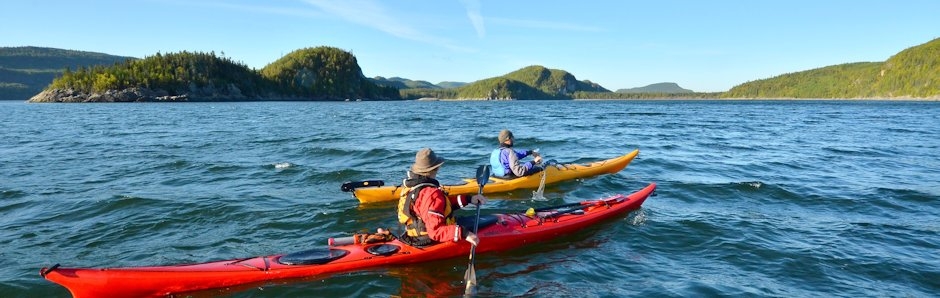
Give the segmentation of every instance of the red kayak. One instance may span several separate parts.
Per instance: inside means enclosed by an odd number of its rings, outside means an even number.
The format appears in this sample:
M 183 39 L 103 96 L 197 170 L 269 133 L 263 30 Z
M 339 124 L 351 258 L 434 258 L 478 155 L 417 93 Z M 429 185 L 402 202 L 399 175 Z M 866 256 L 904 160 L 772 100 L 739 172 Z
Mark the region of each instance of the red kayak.
M 285 279 L 299 278 L 385 266 L 408 264 L 451 258 L 468 256 L 472 246 L 466 241 L 442 243 L 422 248 L 413 247 L 395 240 L 366 244 L 358 243 L 327 247 L 294 253 L 255 257 L 195 264 L 143 267 L 107 268 L 64 268 L 57 265 L 41 269 L 40 274 L 47 279 L 66 287 L 74 297 L 150 297 L 229 287 L 245 284 Z M 644 188 L 627 196 L 617 195 L 599 200 L 591 200 L 557 206 L 532 209 L 519 213 L 483 215 L 479 221 L 479 233 L 480 243 L 476 249 L 477 253 L 511 249 L 569 234 L 610 219 L 624 216 L 630 211 L 638 209 L 657 187 L 654 182 Z

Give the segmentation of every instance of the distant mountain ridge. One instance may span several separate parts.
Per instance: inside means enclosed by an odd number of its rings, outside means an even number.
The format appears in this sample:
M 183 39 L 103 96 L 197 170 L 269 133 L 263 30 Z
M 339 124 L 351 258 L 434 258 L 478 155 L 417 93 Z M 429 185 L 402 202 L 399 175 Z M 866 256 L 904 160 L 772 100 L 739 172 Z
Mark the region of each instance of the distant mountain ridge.
M 615 92 L 620 93 L 664 93 L 668 94 L 687 93 L 694 93 L 694 91 L 687 89 L 681 88 L 678 84 L 670 82 L 664 82 L 662 83 L 651 84 L 643 87 L 639 87 L 626 89 L 619 89 Z
M 442 88 L 455 88 L 463 86 L 469 84 L 465 82 L 462 82 L 442 81 L 442 82 L 437 83 L 436 85 Z
M 393 87 L 397 89 L 422 88 L 433 89 L 442 88 L 446 88 L 430 83 L 430 82 L 418 80 L 418 81 L 397 77 L 386 78 L 379 76 L 377 76 L 370 79 L 370 80 L 378 85 Z
M 94 65 L 109 65 L 129 59 L 138 59 L 134 57 L 118 56 L 108 54 L 93 52 L 41 47 L 26 46 L 22 47 L 0 47 L 0 66 L 9 69 L 49 69 L 61 71 L 67 68 L 76 69 L 80 67 Z
M 133 57 L 118 56 L 101 53 L 40 47 L 25 46 L 27 47 L 0 47 L 0 100 L 26 100 L 40 92 L 53 81 L 56 76 L 61 75 L 66 68 L 73 69 L 103 65 L 112 65 L 130 59 L 138 59 Z

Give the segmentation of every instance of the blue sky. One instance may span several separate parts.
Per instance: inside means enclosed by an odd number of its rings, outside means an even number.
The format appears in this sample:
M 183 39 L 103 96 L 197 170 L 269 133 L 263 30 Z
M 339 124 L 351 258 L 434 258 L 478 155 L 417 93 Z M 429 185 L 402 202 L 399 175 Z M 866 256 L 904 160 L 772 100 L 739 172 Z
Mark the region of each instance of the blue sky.
M 787 73 L 851 62 L 884 61 L 897 52 L 940 37 L 940 0 L 886 1 L 855 0 L 721 1 L 559 1 L 425 0 L 395 1 L 363 0 L 284 0 L 262 1 L 231 0 L 39 1 L 6 1 L 0 4 L 0 46 L 39 46 L 98 52 L 143 58 L 159 52 L 212 51 L 258 69 L 292 51 L 308 47 L 333 46 L 354 53 L 365 76 L 400 77 L 431 82 L 452 81 L 467 82 L 502 75 L 533 64 L 568 71 L 581 80 L 590 80 L 612 90 L 670 81 L 698 92 L 726 91 L 737 84 Z

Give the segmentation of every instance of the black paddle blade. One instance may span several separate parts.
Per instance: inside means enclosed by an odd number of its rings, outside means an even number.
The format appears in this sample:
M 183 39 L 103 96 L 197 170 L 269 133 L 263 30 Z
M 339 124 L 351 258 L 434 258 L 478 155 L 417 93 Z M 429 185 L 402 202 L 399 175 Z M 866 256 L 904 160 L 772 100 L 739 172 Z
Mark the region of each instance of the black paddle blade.
M 482 165 L 478 167 L 476 175 L 476 179 L 480 187 L 482 187 L 488 182 L 489 178 L 491 172 L 490 165 Z
M 341 191 L 346 192 L 350 192 L 360 187 L 378 187 L 384 185 L 384 181 L 380 180 L 368 180 L 364 181 L 352 181 L 346 182 L 341 185 Z

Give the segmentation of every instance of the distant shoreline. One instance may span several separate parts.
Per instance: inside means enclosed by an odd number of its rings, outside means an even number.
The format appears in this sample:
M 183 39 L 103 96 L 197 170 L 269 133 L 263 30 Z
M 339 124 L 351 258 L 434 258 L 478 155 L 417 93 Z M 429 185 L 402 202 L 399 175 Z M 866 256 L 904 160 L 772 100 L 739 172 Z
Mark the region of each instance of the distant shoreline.
M 619 99 L 538 99 L 533 100 L 521 99 L 500 100 L 482 99 L 463 99 L 429 98 L 390 100 L 371 100 L 367 99 L 361 100 L 324 100 L 280 98 L 264 99 L 209 99 L 161 100 L 152 99 L 146 100 L 116 101 L 79 101 L 75 100 L 53 101 L 24 101 L 20 99 L 0 99 L 0 102 L 49 103 L 64 103 L 68 104 L 91 103 L 179 103 L 234 102 L 396 102 L 405 101 L 438 102 L 479 101 L 665 101 L 787 101 L 857 101 L 861 102 L 866 101 L 924 102 L 940 102 L 940 97 L 924 98 L 899 97 L 895 98 L 693 98 L 671 97 L 669 98 L 641 98 Z

